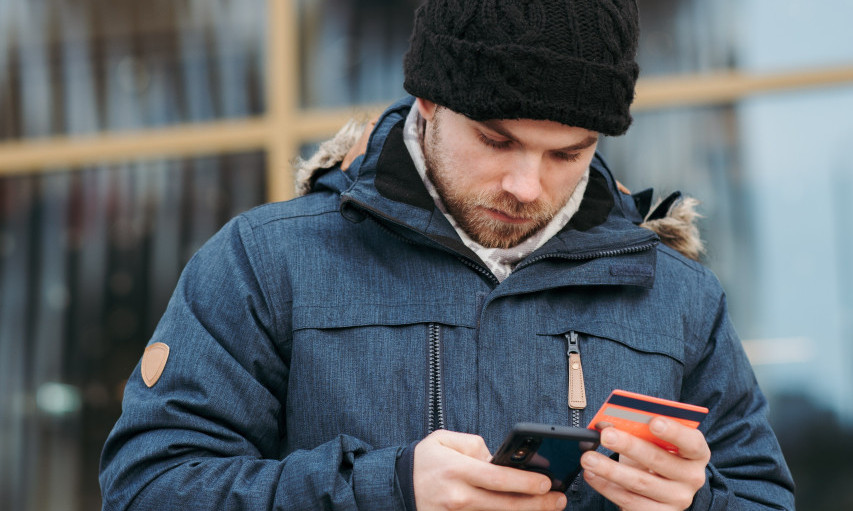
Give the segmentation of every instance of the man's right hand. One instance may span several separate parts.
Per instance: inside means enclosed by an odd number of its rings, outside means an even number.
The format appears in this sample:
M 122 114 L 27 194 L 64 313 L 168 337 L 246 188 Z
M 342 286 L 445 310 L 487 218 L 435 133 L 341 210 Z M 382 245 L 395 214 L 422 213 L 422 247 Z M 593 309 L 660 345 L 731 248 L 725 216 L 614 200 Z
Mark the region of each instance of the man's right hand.
M 517 510 L 546 511 L 563 510 L 567 503 L 566 497 L 562 492 L 550 491 L 551 482 L 546 475 L 490 464 L 491 455 L 483 439 L 479 436 L 438 429 L 415 446 L 413 474 L 416 506 L 419 511 L 445 510 Z

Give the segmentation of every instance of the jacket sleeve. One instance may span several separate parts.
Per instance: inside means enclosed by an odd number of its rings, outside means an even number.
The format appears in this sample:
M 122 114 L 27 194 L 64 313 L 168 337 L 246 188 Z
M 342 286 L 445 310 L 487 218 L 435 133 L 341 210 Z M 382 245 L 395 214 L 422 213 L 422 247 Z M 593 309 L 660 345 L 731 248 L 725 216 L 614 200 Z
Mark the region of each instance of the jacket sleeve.
M 224 227 L 188 263 L 167 308 L 150 342 L 163 342 L 171 348 L 160 379 L 150 387 L 143 381 L 138 364 L 126 384 L 121 416 L 108 438 L 102 454 L 100 476 L 104 510 L 287 509 L 403 509 L 403 501 L 395 475 L 396 460 L 404 447 L 375 449 L 358 439 L 342 435 L 310 450 L 297 450 L 284 457 L 287 431 L 285 421 L 290 341 L 289 312 L 290 297 L 271 294 L 258 277 L 261 262 L 252 255 L 260 252 L 247 221 L 237 218 Z M 287 286 L 267 286 L 278 290 Z
M 711 335 L 697 343 L 698 348 L 693 359 L 697 361 L 694 367 L 687 367 L 682 396 L 685 402 L 704 403 L 711 410 L 701 426 L 711 450 L 711 461 L 706 470 L 706 484 L 696 495 L 691 510 L 794 510 L 794 484 L 775 435 L 767 419 L 767 401 L 759 388 L 750 364 L 729 318 L 724 294 L 720 291 L 713 297 L 718 307 L 711 307 L 705 322 L 710 327 L 702 329 Z

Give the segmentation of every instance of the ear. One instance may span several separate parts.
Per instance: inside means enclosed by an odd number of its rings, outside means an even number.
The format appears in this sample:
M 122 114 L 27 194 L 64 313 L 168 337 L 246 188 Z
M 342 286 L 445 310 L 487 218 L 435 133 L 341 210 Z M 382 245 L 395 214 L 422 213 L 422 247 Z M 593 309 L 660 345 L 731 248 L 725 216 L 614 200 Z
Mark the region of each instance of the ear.
M 428 121 L 432 121 L 434 117 L 436 110 L 437 106 L 434 102 L 421 98 L 416 98 L 416 104 L 419 110 L 420 114 L 424 119 Z

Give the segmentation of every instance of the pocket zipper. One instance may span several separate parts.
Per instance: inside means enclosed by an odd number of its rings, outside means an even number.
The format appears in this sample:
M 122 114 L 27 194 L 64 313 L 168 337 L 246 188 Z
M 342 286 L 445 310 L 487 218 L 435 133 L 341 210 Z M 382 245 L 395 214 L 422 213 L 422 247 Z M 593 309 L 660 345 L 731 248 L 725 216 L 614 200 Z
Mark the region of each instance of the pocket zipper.
M 579 338 L 576 332 L 572 331 L 565 335 L 568 342 L 567 356 L 568 372 L 568 405 L 571 412 L 571 424 L 575 427 L 580 427 L 580 418 L 581 410 L 585 409 L 587 405 L 582 365 L 579 347 Z M 577 476 L 572 482 L 569 490 L 573 496 L 573 500 L 577 500 L 581 476 Z
M 587 405 L 583 372 L 581 357 L 579 349 L 579 339 L 577 333 L 573 331 L 565 335 L 568 342 L 567 358 L 568 370 L 568 405 L 571 412 L 572 426 L 576 427 L 580 427 L 580 416 L 581 410 L 585 409 Z

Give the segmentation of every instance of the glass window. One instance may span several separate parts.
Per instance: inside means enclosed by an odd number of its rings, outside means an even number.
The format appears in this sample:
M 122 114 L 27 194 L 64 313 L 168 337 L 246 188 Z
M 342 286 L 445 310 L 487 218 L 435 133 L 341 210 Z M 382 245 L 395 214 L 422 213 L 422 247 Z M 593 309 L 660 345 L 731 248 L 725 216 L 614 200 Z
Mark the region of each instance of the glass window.
M 641 28 L 638 55 L 642 76 L 666 75 L 684 73 L 694 73 L 711 70 L 718 71 L 732 67 L 736 59 L 736 48 L 738 23 L 732 23 L 737 17 L 737 3 L 733 0 L 638 0 Z
M 0 494 L 9 509 L 100 509 L 100 493 L 96 477 L 101 446 L 119 414 L 123 383 L 139 358 L 172 293 L 182 267 L 191 255 L 231 217 L 264 201 L 265 154 L 245 153 L 170 161 L 146 161 L 0 179 L 0 389 Z
M 111 2 L 107 9 L 102 2 L 88 0 L 75 2 L 7 0 L 0 4 L 0 139 L 122 130 L 253 115 L 264 112 L 263 59 L 266 29 L 264 0 L 233 0 L 214 2 L 203 0 L 137 2 L 126 0 Z
M 635 112 L 635 123 L 625 137 L 604 140 L 601 149 L 619 176 L 632 190 L 654 185 L 661 195 L 679 189 L 702 200 L 700 228 L 709 248 L 704 261 L 718 274 L 727 291 L 731 315 L 753 363 L 756 375 L 771 403 L 771 418 L 798 484 L 797 504 L 808 509 L 838 509 L 853 506 L 853 494 L 846 487 L 853 470 L 845 461 L 853 455 L 853 402 L 848 398 L 853 390 L 853 298 L 852 245 L 853 213 L 848 201 L 853 191 L 853 165 L 847 155 L 853 129 L 853 86 L 793 92 L 759 93 L 730 105 Z M 640 46 L 642 71 L 689 72 L 733 66 L 748 73 L 809 69 L 818 66 L 853 65 L 853 33 L 841 26 L 853 13 L 851 3 L 828 2 L 819 9 L 804 1 L 682 2 L 640 0 L 641 15 L 648 30 Z M 831 442 L 813 442 L 817 431 Z M 698 15 L 701 10 L 711 14 L 707 21 Z
M 378 0 L 298 0 L 301 33 L 300 46 L 300 80 L 301 106 L 309 108 L 323 108 L 345 106 L 362 103 L 374 103 L 392 100 L 404 95 L 402 63 L 413 24 L 414 10 L 422 1 L 410 0 L 390 2 Z

